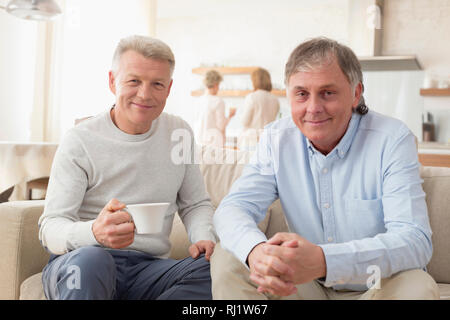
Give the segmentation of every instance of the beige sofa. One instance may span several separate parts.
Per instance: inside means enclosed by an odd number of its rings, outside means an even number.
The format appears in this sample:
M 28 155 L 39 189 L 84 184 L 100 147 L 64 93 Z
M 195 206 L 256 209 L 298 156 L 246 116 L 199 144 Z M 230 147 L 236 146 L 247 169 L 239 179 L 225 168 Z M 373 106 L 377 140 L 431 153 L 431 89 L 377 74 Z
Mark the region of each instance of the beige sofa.
M 20 202 L 8 202 L 0 204 L 0 299 L 45 299 L 41 282 L 41 272 L 48 259 L 48 255 L 39 243 L 37 221 L 43 210 L 43 201 L 22 201 Z M 427 195 L 427 200 L 431 225 L 433 230 L 433 242 L 434 250 L 432 259 L 427 268 L 438 284 L 441 291 L 441 299 L 450 299 L 450 231 L 450 168 L 423 167 L 420 172 L 424 181 L 423 187 Z M 227 150 L 225 154 L 217 156 L 226 164 L 200 164 L 207 188 L 215 207 L 226 194 L 234 180 L 240 175 L 243 167 L 250 156 L 246 153 Z M 269 237 L 279 231 L 288 231 L 279 200 L 269 208 L 265 220 L 258 225 Z M 170 257 L 177 258 L 182 258 L 188 255 L 187 249 L 189 245 L 184 227 L 176 214 L 171 239 L 173 247 Z

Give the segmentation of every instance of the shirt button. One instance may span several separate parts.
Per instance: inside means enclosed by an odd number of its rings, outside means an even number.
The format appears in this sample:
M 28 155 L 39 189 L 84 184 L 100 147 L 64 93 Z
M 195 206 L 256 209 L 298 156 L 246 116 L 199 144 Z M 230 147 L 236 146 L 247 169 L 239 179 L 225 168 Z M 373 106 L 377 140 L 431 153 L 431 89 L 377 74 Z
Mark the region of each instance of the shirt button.
M 333 238 L 332 237 L 328 237 L 327 240 L 328 242 L 332 242 L 333 240 Z
M 326 203 L 322 206 L 326 209 L 330 208 L 330 204 L 328 203 Z
M 342 150 L 340 153 L 341 157 L 345 156 L 344 155 L 344 152 Z
M 323 168 L 322 171 L 323 174 L 325 174 L 329 171 L 328 170 L 327 168 Z

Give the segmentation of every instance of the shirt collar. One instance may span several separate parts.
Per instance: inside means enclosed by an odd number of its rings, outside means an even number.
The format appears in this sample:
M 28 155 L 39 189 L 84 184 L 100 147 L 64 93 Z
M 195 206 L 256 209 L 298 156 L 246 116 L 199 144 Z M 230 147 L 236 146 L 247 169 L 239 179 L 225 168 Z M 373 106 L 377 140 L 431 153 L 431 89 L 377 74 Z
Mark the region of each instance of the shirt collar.
M 338 144 L 329 154 L 337 153 L 340 158 L 344 158 L 352 142 L 355 135 L 360 122 L 361 116 L 359 113 L 353 112 L 350 121 L 349 125 L 344 135 L 341 139 Z M 309 140 L 310 139 L 306 139 L 308 149 L 310 156 L 318 152 Z

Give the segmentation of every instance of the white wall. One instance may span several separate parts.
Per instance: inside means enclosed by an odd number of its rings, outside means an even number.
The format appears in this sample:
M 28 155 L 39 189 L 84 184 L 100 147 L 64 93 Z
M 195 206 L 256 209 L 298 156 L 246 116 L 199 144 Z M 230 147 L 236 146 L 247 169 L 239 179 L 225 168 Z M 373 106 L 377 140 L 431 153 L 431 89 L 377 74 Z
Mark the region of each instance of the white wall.
M 37 27 L 37 22 L 19 19 L 7 13 L 3 10 L 0 10 L 0 116 L 0 140 L 21 141 L 28 141 L 30 137 L 30 118 L 32 110 L 34 95 L 34 86 L 36 55 Z
M 108 73 L 110 69 L 112 57 L 117 44 L 122 37 L 134 34 L 149 35 L 152 30 L 151 11 L 150 0 L 71 0 L 66 2 L 63 36 L 58 52 L 62 55 L 60 97 L 60 130 L 62 134 L 74 125 L 75 119 L 97 114 L 109 108 L 114 102 L 114 97 L 108 86 Z
M 284 65 L 292 49 L 305 38 L 322 35 L 347 43 L 349 31 L 348 16 L 348 0 L 257 0 L 158 0 L 156 35 L 171 46 L 177 58 L 172 93 L 168 100 L 166 111 L 182 116 L 193 125 L 195 121 L 197 99 L 190 95 L 191 90 L 201 88 L 201 76 L 192 74 L 191 69 L 206 63 L 233 66 L 251 65 L 265 67 L 271 74 L 275 87 L 283 88 Z M 151 34 L 154 29 L 151 9 L 156 0 L 67 0 L 64 10 L 64 19 L 58 31 L 57 63 L 61 62 L 59 75 L 52 80 L 58 83 L 56 105 L 59 109 L 56 119 L 58 136 L 72 126 L 74 119 L 106 110 L 115 99 L 108 89 L 107 76 L 114 48 L 120 38 L 130 34 Z M 430 110 L 435 114 L 440 142 L 450 139 L 450 97 L 426 98 L 417 95 L 425 73 L 449 79 L 450 71 L 450 42 L 448 36 L 450 29 L 450 0 L 386 0 L 383 23 L 383 55 L 416 54 L 425 71 L 408 73 L 365 73 L 366 99 L 372 109 L 397 116 L 406 121 L 416 135 L 421 139 L 420 124 L 422 110 Z M 37 22 L 18 19 L 0 9 L 0 136 L 0 140 L 30 140 L 30 119 L 33 102 L 36 61 Z M 223 86 L 246 89 L 251 86 L 249 76 L 226 76 Z M 243 98 L 227 98 L 227 106 L 242 106 Z M 239 127 L 239 113 L 230 124 L 230 133 L 237 132 Z M 289 108 L 285 98 L 280 98 L 283 116 L 289 115 Z
M 409 53 L 416 54 L 423 68 L 421 79 L 426 75 L 439 79 L 445 79 L 450 83 L 450 0 L 389 0 L 385 2 L 384 32 L 383 41 L 383 55 L 399 55 Z M 421 101 L 424 112 L 429 111 L 434 115 L 437 133 L 439 142 L 450 142 L 450 97 L 422 97 L 418 95 L 422 82 L 417 81 L 418 75 L 413 75 L 416 79 L 409 79 L 415 84 L 410 87 L 409 98 L 415 97 Z M 414 111 L 409 110 L 412 114 Z
M 259 66 L 267 69 L 271 74 L 274 87 L 284 88 L 284 66 L 291 51 L 304 39 L 320 35 L 331 37 L 347 43 L 347 1 L 326 0 L 318 1 L 296 0 L 269 1 L 255 0 L 229 0 L 225 1 L 213 0 L 197 0 L 193 1 L 175 0 L 158 1 L 157 37 L 169 44 L 174 52 L 176 61 L 172 91 L 167 104 L 166 111 L 181 116 L 194 126 L 197 111 L 195 107 L 197 98 L 191 96 L 190 92 L 201 87 L 201 76 L 192 74 L 191 70 L 202 65 L 251 66 Z M 250 77 L 226 75 L 221 87 L 251 88 Z M 239 131 L 239 108 L 243 103 L 243 98 L 225 98 L 227 106 L 238 106 L 238 115 L 230 122 L 227 133 L 232 134 Z M 283 115 L 289 115 L 289 109 L 285 98 L 280 98 Z
M 327 36 L 348 45 L 352 24 L 348 22 L 349 0 L 287 0 L 275 1 L 263 0 L 229 1 L 211 0 L 165 0 L 158 3 L 157 36 L 168 43 L 174 51 L 177 62 L 174 77 L 173 90 L 169 98 L 166 111 L 180 115 L 193 125 L 196 118 L 196 98 L 190 95 L 191 90 L 201 88 L 201 76 L 192 74 L 190 70 L 203 64 L 234 66 L 256 65 L 268 69 L 276 87 L 282 87 L 284 66 L 292 49 L 304 39 L 315 36 Z M 450 42 L 446 40 L 450 31 L 450 0 L 387 0 L 383 13 L 383 55 L 416 54 L 425 71 L 377 72 L 365 72 L 366 99 L 370 109 L 402 119 L 421 140 L 421 115 L 429 103 L 419 93 L 424 75 L 430 71 L 447 77 L 450 72 Z M 222 86 L 239 87 L 252 85 L 248 76 L 226 76 Z M 446 141 L 450 136 L 450 122 L 439 120 L 440 141 Z M 233 134 L 239 127 L 239 113 L 230 124 L 229 133 Z M 228 98 L 226 104 L 240 107 L 244 99 Z M 289 108 L 285 98 L 280 98 L 283 115 L 289 115 Z M 441 104 L 448 106 L 448 98 L 440 98 Z M 447 113 L 440 111 L 440 118 Z

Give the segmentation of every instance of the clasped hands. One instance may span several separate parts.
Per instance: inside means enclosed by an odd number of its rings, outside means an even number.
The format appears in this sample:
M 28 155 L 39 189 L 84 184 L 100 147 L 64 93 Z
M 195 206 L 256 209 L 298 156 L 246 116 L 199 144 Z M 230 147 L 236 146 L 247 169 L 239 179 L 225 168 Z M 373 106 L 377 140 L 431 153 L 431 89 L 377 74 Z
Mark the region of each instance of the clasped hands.
M 248 256 L 248 263 L 250 270 L 250 278 L 254 283 L 258 285 L 258 292 L 266 293 L 282 296 L 287 296 L 293 294 L 297 291 L 295 285 L 309 282 L 315 279 L 326 276 L 326 264 L 324 254 L 322 248 L 310 242 L 304 238 L 294 233 L 278 233 L 266 242 L 261 243 L 255 246 Z
M 134 242 L 134 234 L 135 226 L 128 211 L 122 210 L 127 206 L 123 203 L 113 198 L 102 210 L 92 225 L 92 229 L 94 236 L 98 243 L 106 247 L 116 249 L 124 248 L 130 245 Z M 192 244 L 189 248 L 189 252 L 192 258 L 197 258 L 201 253 L 205 253 L 205 259 L 209 261 L 215 246 L 214 242 L 207 240 L 202 240 Z

